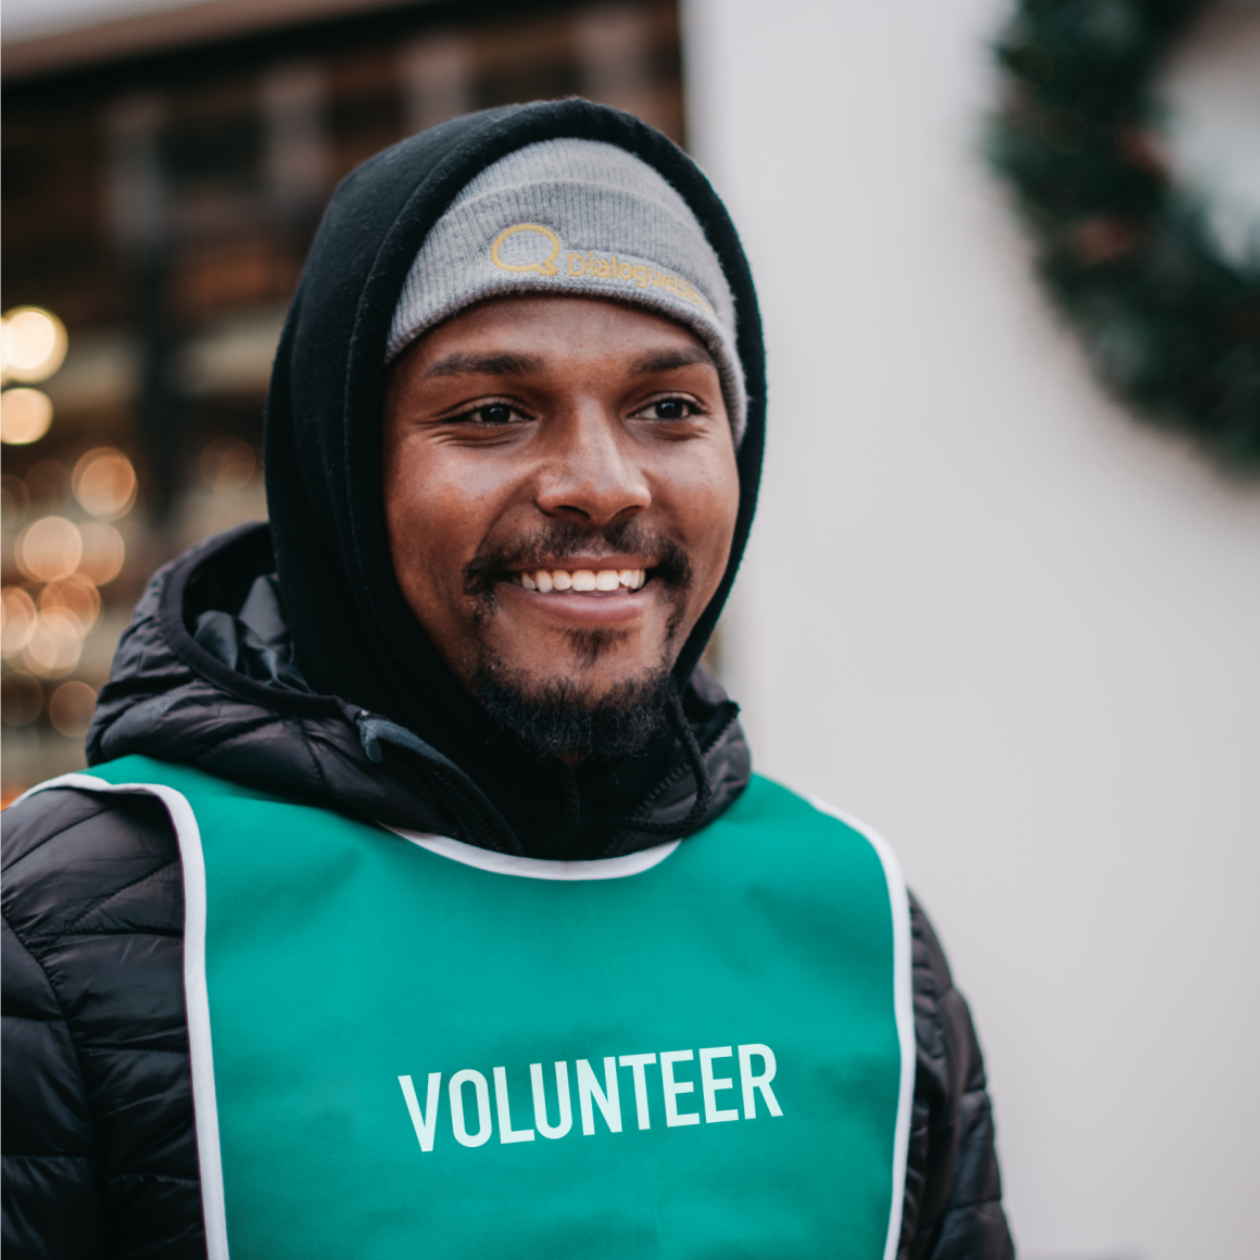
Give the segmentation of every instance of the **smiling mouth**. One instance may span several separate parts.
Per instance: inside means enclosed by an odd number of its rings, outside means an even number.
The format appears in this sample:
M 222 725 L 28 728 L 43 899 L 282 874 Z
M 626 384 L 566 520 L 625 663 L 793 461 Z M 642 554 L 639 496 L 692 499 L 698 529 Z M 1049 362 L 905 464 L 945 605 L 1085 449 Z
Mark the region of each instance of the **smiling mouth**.
M 540 569 L 509 573 L 509 580 L 527 590 L 545 593 L 609 594 L 636 591 L 642 588 L 648 579 L 648 571 L 644 569 L 571 569 Z

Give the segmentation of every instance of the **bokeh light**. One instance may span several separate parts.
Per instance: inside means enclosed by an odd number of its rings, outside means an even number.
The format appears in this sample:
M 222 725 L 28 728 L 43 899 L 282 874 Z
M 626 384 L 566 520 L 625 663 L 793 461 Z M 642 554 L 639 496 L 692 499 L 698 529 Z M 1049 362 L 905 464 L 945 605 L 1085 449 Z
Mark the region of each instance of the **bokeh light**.
M 257 469 L 257 458 L 253 447 L 242 439 L 228 435 L 213 439 L 204 449 L 200 458 L 201 475 L 206 485 L 217 493 L 231 493 L 244 488 L 251 482 Z
M 83 541 L 77 527 L 66 518 L 54 515 L 40 518 L 25 528 L 18 538 L 15 547 L 15 558 L 23 574 L 30 579 L 42 581 L 54 581 L 68 577 L 78 568 L 83 552 Z
M 0 650 L 6 660 L 19 655 L 27 645 L 35 629 L 37 614 L 36 606 L 30 595 L 20 587 L 5 587 L 0 594 Z
M 25 650 L 26 663 L 34 674 L 47 678 L 62 676 L 73 671 L 79 661 L 82 651 L 84 633 L 78 618 L 71 612 L 63 608 L 52 608 L 38 613 L 35 628 Z
M 43 308 L 28 306 L 11 309 L 0 322 L 0 369 L 4 380 L 38 382 L 46 379 L 56 372 L 64 360 L 68 342 L 64 326 L 56 316 Z
M 34 676 L 24 670 L 9 670 L 0 681 L 0 715 L 5 723 L 12 726 L 25 726 L 36 720 L 43 708 L 43 693 L 41 685 Z
M 89 451 L 77 461 L 72 476 L 72 491 L 86 512 L 101 519 L 112 520 L 127 514 L 136 500 L 137 480 L 133 465 L 125 455 L 111 447 L 100 447 Z
M 84 523 L 78 531 L 81 539 L 81 557 L 77 566 L 77 574 L 97 586 L 104 586 L 116 578 L 121 571 L 126 557 L 125 543 L 119 531 L 111 525 L 97 521 Z
M 53 407 L 50 399 L 42 391 L 31 388 L 11 388 L 0 393 L 0 441 L 9 445 L 27 445 L 39 440 L 49 431 L 53 416 Z
M 100 614 L 101 602 L 99 593 L 92 582 L 81 577 L 74 577 L 61 581 L 53 582 L 46 586 L 39 596 L 38 607 L 41 612 L 56 608 L 65 609 L 77 618 L 85 636 L 93 629 Z
M 86 735 L 92 719 L 97 697 L 94 689 L 82 681 L 72 680 L 59 685 L 49 701 L 49 719 L 54 728 L 62 735 L 80 740 Z

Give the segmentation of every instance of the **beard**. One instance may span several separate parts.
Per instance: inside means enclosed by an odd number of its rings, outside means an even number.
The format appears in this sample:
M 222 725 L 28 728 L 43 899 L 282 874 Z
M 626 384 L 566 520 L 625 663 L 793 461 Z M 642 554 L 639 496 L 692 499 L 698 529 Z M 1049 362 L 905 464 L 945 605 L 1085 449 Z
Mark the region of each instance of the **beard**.
M 473 680 L 474 691 L 490 718 L 500 728 L 544 755 L 579 754 L 584 760 L 607 761 L 641 753 L 653 737 L 666 726 L 670 702 L 671 674 L 666 664 L 644 676 L 625 680 L 594 701 L 578 683 L 566 678 L 539 683 L 518 672 L 510 673 L 491 667 L 479 668 Z
M 500 607 L 495 588 L 507 572 L 591 551 L 592 543 L 602 543 L 609 553 L 634 553 L 656 557 L 650 580 L 658 583 L 675 610 L 668 619 L 662 657 L 655 669 L 622 680 L 597 695 L 579 676 L 541 679 L 528 671 L 508 668 L 482 637 L 471 688 L 495 725 L 543 755 L 578 754 L 585 760 L 606 761 L 637 754 L 666 726 L 671 705 L 671 672 L 693 572 L 685 553 L 679 545 L 633 520 L 596 532 L 563 522 L 505 544 L 484 547 L 465 569 L 465 592 L 478 601 L 474 624 L 483 628 Z M 572 652 L 587 669 L 597 663 L 623 637 L 616 629 L 569 630 L 568 637 Z

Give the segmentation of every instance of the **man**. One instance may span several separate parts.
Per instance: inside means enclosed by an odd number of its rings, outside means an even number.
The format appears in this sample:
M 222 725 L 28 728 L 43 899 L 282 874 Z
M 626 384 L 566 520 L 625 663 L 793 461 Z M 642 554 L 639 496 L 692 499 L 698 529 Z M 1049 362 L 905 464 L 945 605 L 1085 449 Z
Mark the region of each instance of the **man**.
M 753 285 L 733 227 L 703 176 L 671 143 L 630 117 L 579 100 L 495 110 L 434 128 L 367 162 L 339 188 L 317 237 L 278 352 L 266 422 L 270 522 L 206 542 L 156 576 L 122 642 L 88 742 L 91 770 L 28 794 L 6 817 L 6 1246 L 10 1256 L 664 1256 L 1009 1257 L 980 1050 L 935 938 L 879 840 L 751 773 L 734 706 L 698 662 L 733 580 L 754 513 L 765 417 L 763 358 Z

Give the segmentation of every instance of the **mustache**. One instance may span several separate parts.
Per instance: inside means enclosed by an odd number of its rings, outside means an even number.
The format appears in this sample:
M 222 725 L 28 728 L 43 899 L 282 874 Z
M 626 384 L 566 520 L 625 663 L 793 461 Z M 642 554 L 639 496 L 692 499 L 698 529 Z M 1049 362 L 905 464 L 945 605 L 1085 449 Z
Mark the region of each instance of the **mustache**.
M 572 522 L 559 522 L 533 530 L 514 539 L 485 544 L 464 568 L 464 592 L 469 596 L 492 597 L 495 584 L 509 570 L 545 567 L 545 563 L 583 554 L 586 560 L 597 559 L 601 549 L 608 554 L 627 553 L 656 557 L 652 577 L 676 592 L 684 591 L 691 583 L 692 567 L 686 552 L 677 542 L 635 518 L 600 529 L 591 529 Z

